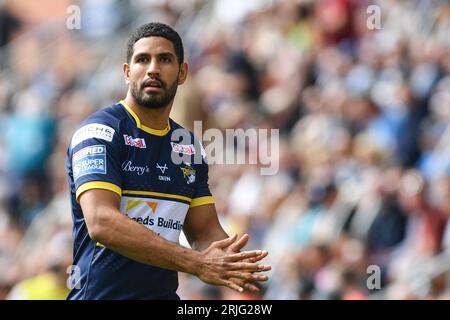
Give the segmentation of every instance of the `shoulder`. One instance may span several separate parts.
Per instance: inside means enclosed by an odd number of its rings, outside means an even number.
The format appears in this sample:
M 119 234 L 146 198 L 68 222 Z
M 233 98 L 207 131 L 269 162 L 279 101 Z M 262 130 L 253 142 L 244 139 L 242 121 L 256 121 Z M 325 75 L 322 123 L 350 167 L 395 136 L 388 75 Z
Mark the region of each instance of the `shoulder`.
M 115 104 L 99 110 L 92 114 L 82 121 L 72 136 L 70 145 L 72 149 L 81 142 L 88 139 L 93 138 L 101 139 L 112 143 L 114 137 L 120 128 L 120 123 L 123 118 L 123 108 L 121 108 L 119 104 Z
M 185 128 L 170 118 L 170 123 L 172 138 L 183 137 L 186 142 L 189 138 L 192 144 L 197 143 L 201 143 L 200 137 L 196 136 L 195 133 Z
M 89 116 L 80 124 L 80 128 L 88 124 L 99 123 L 110 126 L 114 128 L 118 128 L 120 122 L 122 118 L 123 120 L 124 110 L 119 103 L 117 103 L 101 109 L 100 109 Z

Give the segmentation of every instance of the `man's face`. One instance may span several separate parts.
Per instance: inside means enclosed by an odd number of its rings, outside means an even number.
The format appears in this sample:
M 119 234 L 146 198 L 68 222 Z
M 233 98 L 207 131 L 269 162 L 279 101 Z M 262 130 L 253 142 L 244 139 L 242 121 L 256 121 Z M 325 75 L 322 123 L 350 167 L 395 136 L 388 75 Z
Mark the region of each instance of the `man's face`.
M 164 108 L 170 104 L 174 98 L 177 90 L 178 85 L 184 83 L 187 73 L 187 64 L 179 65 L 172 42 L 162 37 L 148 37 L 138 40 L 134 45 L 134 52 L 129 64 L 124 64 L 124 73 L 125 79 L 130 86 L 130 91 L 133 97 L 140 106 L 152 109 Z

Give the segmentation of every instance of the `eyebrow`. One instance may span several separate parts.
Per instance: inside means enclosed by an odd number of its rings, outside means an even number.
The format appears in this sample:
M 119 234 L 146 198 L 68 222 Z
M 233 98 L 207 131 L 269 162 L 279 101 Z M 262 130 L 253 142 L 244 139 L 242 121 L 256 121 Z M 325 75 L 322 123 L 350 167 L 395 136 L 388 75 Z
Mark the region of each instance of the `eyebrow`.
M 175 55 L 173 53 L 166 51 L 168 52 L 162 52 L 156 55 L 159 57 L 171 57 L 169 58 L 175 59 Z M 150 57 L 150 54 L 143 52 L 136 54 L 134 58 L 135 61 L 140 58 L 149 57 Z
M 173 53 L 169 52 L 163 52 L 157 55 L 159 56 L 175 58 L 175 55 Z
M 135 55 L 134 58 L 135 61 L 140 58 L 147 57 L 151 56 L 150 55 L 146 53 L 139 53 Z

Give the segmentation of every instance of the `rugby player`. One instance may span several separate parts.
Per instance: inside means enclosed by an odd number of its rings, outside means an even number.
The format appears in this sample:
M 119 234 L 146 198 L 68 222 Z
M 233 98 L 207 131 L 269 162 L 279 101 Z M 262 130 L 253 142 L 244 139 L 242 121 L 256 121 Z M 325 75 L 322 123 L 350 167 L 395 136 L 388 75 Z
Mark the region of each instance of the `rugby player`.
M 208 284 L 225 286 L 241 292 L 245 289 L 258 292 L 257 282 L 268 280 L 261 272 L 269 271 L 271 267 L 259 263 L 268 253 L 260 250 L 240 252 L 249 239 L 247 234 L 238 239 L 237 234 L 229 237 L 219 223 L 213 199 L 208 186 L 208 169 L 203 148 L 194 135 L 169 118 L 177 87 L 185 82 L 188 72 L 188 65 L 184 60 L 182 40 L 173 28 L 160 23 L 150 23 L 140 27 L 130 35 L 127 50 L 127 60 L 123 67 L 124 80 L 129 87 L 125 99 L 95 113 L 84 120 L 73 135 L 67 152 L 66 165 L 71 194 L 74 243 L 74 266 L 71 278 L 73 288 L 67 299 L 177 299 L 178 272 L 190 273 Z M 174 130 L 185 130 L 192 139 L 190 143 L 172 138 Z M 183 229 L 191 248 L 179 245 L 179 236 Z M 179 163 L 172 161 L 174 155 L 182 156 L 184 160 Z

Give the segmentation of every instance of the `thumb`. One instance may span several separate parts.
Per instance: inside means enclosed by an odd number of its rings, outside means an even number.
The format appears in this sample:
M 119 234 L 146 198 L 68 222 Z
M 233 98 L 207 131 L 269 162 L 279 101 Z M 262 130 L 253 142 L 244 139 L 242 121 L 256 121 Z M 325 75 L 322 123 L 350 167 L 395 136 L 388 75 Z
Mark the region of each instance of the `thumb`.
M 249 235 L 248 234 L 244 234 L 241 238 L 232 244 L 229 248 L 232 251 L 237 253 L 247 244 L 249 239 Z
M 238 234 L 233 234 L 231 237 L 221 240 L 213 242 L 212 246 L 216 248 L 222 248 L 222 249 L 227 247 L 231 245 L 232 243 L 236 241 L 237 235 Z

